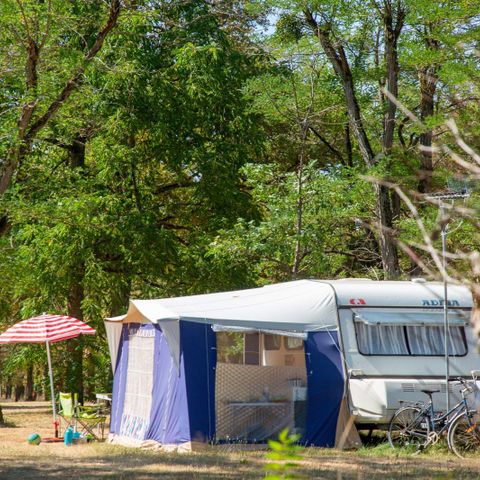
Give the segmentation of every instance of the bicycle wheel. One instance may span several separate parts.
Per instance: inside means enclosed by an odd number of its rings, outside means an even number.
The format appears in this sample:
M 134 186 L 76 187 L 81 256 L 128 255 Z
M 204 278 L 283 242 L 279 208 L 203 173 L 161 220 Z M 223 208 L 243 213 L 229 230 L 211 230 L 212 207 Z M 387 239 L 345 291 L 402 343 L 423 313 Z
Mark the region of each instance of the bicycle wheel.
M 388 429 L 387 436 L 390 446 L 394 448 L 413 446 L 417 449 L 421 447 L 427 440 L 430 430 L 430 424 L 428 416 L 417 407 L 404 407 L 398 410 L 393 416 Z
M 455 418 L 449 428 L 448 433 L 448 444 L 450 448 L 458 457 L 462 458 L 480 451 L 480 424 L 479 426 L 472 415 L 462 414 Z

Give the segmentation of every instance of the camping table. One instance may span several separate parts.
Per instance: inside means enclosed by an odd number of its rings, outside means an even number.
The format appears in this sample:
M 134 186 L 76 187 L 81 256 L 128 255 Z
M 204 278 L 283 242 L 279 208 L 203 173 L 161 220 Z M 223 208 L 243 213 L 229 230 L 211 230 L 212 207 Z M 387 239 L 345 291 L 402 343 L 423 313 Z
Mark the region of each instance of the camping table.
M 97 404 L 99 404 L 100 409 L 99 411 L 104 414 L 110 414 L 111 405 L 112 399 L 112 394 L 108 393 L 98 393 L 96 394 Z M 99 400 L 105 402 L 102 406 L 100 404 Z
M 276 423 L 272 424 L 270 422 L 276 418 L 284 420 L 289 418 L 292 414 L 292 402 L 284 401 L 273 402 L 271 401 L 253 401 L 251 402 L 229 402 L 228 405 L 231 409 L 236 411 L 239 418 L 237 419 L 238 425 L 244 425 L 244 429 L 248 425 L 263 425 L 264 429 L 262 437 L 266 438 L 272 435 L 278 430 L 278 426 Z M 272 410 L 277 411 L 275 415 Z
M 112 401 L 111 396 L 110 394 L 105 394 L 97 393 L 96 396 L 97 400 L 104 400 L 110 402 Z

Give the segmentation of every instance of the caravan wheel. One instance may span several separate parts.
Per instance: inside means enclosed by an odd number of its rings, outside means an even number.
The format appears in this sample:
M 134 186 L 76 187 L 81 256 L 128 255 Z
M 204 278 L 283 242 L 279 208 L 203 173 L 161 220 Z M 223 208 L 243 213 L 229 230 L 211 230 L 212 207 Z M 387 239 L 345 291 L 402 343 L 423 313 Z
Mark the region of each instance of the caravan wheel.
M 418 407 L 405 407 L 398 410 L 393 417 L 389 425 L 387 436 L 389 443 L 392 448 L 413 447 L 417 450 L 427 441 L 430 430 L 430 423 L 428 417 Z

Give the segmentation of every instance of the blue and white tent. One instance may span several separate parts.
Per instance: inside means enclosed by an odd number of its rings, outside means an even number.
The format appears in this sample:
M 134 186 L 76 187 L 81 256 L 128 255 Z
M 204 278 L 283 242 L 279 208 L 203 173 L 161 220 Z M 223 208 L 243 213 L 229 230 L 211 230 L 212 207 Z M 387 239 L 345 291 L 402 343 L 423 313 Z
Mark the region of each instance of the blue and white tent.
M 114 382 L 110 439 L 116 442 L 133 445 L 157 444 L 163 446 L 189 448 L 194 441 L 205 442 L 221 441 L 217 427 L 216 395 L 219 396 L 216 333 L 223 331 L 274 335 L 305 341 L 303 350 L 306 389 L 303 437 L 303 444 L 330 447 L 337 445 L 342 434 L 344 442 L 352 438 L 353 424 L 348 422 L 345 401 L 345 374 L 337 334 L 337 312 L 335 291 L 329 283 L 310 280 L 302 280 L 252 289 L 230 292 L 154 300 L 132 300 L 126 315 L 105 320 L 114 374 Z M 229 397 L 227 406 L 237 412 L 250 408 L 263 411 L 284 408 L 287 398 L 270 401 L 258 395 L 252 402 Z M 251 391 L 258 387 L 252 367 L 245 364 L 246 379 L 233 378 L 231 383 L 248 382 L 251 371 Z M 234 438 L 229 429 L 236 430 L 234 425 L 223 433 L 223 437 Z M 267 369 L 269 375 L 278 375 L 280 366 L 275 371 Z

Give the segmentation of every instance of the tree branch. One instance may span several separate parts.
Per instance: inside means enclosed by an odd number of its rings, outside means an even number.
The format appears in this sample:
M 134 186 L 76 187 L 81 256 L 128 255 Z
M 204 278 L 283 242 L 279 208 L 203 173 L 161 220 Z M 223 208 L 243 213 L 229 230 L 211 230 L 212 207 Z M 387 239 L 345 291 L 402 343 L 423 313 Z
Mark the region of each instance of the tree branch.
M 31 140 L 47 123 L 53 117 L 63 104 L 79 86 L 83 82 L 82 77 L 87 67 L 102 47 L 106 37 L 116 25 L 121 11 L 121 4 L 120 0 L 112 0 L 110 6 L 109 17 L 103 29 L 99 32 L 95 41 L 84 57 L 83 64 L 77 68 L 77 72 L 72 75 L 54 101 L 50 105 L 47 110 L 30 128 L 26 136 L 26 140 Z

